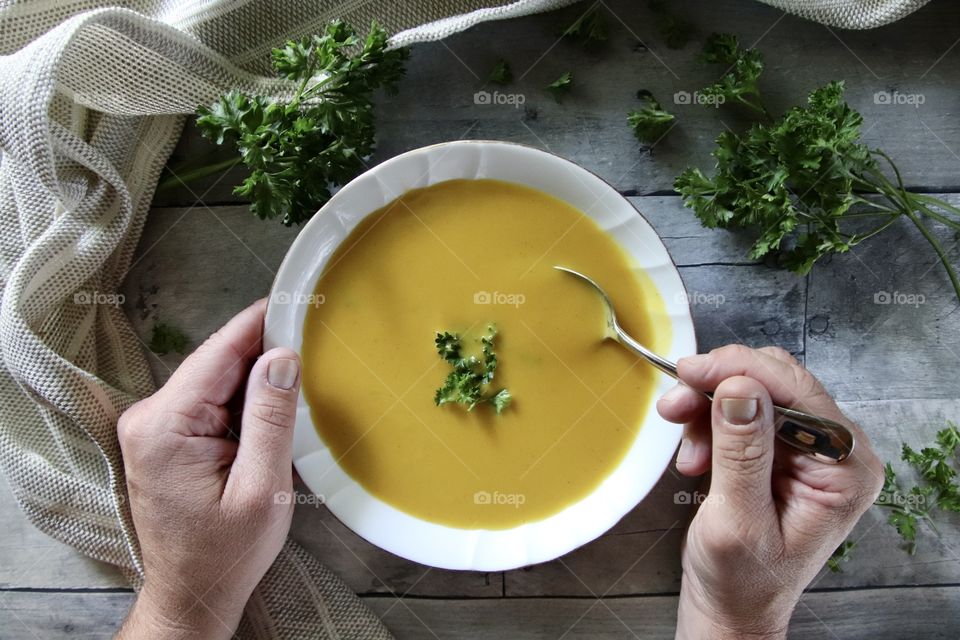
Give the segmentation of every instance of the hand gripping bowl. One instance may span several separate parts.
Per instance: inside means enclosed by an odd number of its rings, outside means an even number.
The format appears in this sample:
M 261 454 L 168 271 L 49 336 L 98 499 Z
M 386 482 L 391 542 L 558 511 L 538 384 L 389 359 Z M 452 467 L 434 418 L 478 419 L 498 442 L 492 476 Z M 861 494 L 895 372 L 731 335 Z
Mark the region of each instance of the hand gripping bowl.
M 672 330 L 672 345 L 663 355 L 672 360 L 696 352 L 696 342 L 685 289 L 668 252 L 650 224 L 616 190 L 590 172 L 566 160 L 540 150 L 516 144 L 488 141 L 457 141 L 409 151 L 371 169 L 345 186 L 306 224 L 290 248 L 276 276 L 266 314 L 264 350 L 283 345 L 301 352 L 304 317 L 318 278 L 338 246 L 367 214 L 379 209 L 407 191 L 453 179 L 497 179 L 529 186 L 563 200 L 586 214 L 621 245 L 638 269 L 643 269 L 661 294 Z M 552 560 L 600 536 L 647 496 L 671 460 L 682 431 L 659 417 L 651 401 L 637 436 L 621 463 L 588 496 L 545 519 L 502 530 L 458 529 L 418 519 L 391 506 L 372 495 L 342 470 L 314 428 L 310 410 L 301 392 L 297 412 L 293 446 L 293 463 L 306 486 L 324 499 L 331 512 L 357 534 L 387 551 L 423 564 L 446 569 L 499 571 Z M 657 376 L 655 398 L 675 383 L 665 376 Z

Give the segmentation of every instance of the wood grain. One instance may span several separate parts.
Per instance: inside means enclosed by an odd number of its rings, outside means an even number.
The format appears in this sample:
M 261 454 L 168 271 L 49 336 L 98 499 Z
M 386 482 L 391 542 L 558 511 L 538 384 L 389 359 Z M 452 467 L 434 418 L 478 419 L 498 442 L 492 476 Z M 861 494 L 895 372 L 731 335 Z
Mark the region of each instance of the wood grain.
M 960 35 L 960 5 L 939 1 L 898 22 L 866 33 L 829 29 L 748 0 L 688 0 L 681 11 L 698 29 L 698 37 L 677 51 L 664 47 L 646 2 L 610 0 L 608 6 L 609 41 L 605 48 L 593 54 L 556 36 L 584 10 L 582 6 L 510 21 L 484 24 L 440 42 L 414 46 L 399 96 L 378 99 L 378 150 L 370 160 L 371 165 L 408 150 L 434 143 L 465 138 L 513 141 L 551 150 L 599 174 L 623 192 L 647 194 L 669 192 L 676 175 L 690 163 L 710 168 L 712 142 L 724 128 L 742 128 L 747 118 L 737 108 L 674 103 L 676 92 L 692 93 L 712 83 L 724 71 L 697 60 L 704 37 L 715 30 L 733 33 L 763 51 L 768 65 L 760 84 L 775 113 L 805 100 L 807 92 L 833 79 L 846 80 L 848 102 L 864 115 L 865 142 L 882 148 L 897 160 L 907 185 L 943 191 L 959 190 L 960 125 L 954 115 L 960 100 L 953 88 L 960 77 L 955 42 Z M 639 145 L 626 126 L 626 111 L 637 106 L 636 91 L 649 90 L 679 119 L 676 128 L 652 149 Z M 201 199 L 211 205 L 237 201 L 230 191 L 244 173 L 238 169 L 218 182 L 213 178 L 156 196 L 159 205 L 185 205 Z M 201 139 L 190 123 L 170 165 L 204 158 L 221 159 L 229 155 Z M 516 80 L 505 88 L 486 83 L 486 78 L 499 56 L 509 60 Z M 543 88 L 568 69 L 573 71 L 574 89 L 559 105 Z M 476 91 L 522 94 L 524 106 L 474 104 Z
M 551 598 L 436 599 L 424 598 L 364 597 L 365 602 L 380 616 L 399 640 L 430 638 L 438 639 L 483 640 L 507 637 L 513 640 L 539 640 L 547 638 L 635 638 L 666 640 L 674 638 L 677 599 L 675 595 L 648 597 L 555 599 Z M 789 635 L 792 640 L 904 638 L 953 639 L 960 624 L 960 588 L 956 586 L 806 593 L 793 616 Z M 107 639 L 113 636 L 133 599 L 133 593 L 70 593 L 0 592 L 0 640 L 31 638 L 64 638 Z

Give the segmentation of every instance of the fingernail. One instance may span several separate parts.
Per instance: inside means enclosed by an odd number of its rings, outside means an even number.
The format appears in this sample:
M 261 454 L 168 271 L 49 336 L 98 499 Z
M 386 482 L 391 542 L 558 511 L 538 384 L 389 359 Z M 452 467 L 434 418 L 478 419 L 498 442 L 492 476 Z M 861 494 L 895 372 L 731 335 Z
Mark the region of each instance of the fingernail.
M 277 388 L 287 390 L 292 388 L 296 382 L 299 371 L 299 366 L 296 360 L 285 358 L 279 358 L 271 361 L 268 365 L 267 377 L 269 384 Z
M 692 461 L 695 447 L 693 442 L 688 439 L 685 436 L 682 440 L 676 459 L 676 464 L 685 464 Z
M 662 396 L 661 400 L 665 402 L 670 403 L 674 402 L 681 397 L 683 391 L 680 384 L 673 387 L 669 390 Z
M 689 356 L 681 359 L 689 366 L 697 368 L 702 366 L 706 364 L 710 359 L 710 354 L 696 354 L 698 355 Z
M 736 425 L 745 425 L 750 423 L 755 419 L 758 409 L 758 402 L 756 398 L 721 398 L 721 411 L 725 420 L 729 423 Z

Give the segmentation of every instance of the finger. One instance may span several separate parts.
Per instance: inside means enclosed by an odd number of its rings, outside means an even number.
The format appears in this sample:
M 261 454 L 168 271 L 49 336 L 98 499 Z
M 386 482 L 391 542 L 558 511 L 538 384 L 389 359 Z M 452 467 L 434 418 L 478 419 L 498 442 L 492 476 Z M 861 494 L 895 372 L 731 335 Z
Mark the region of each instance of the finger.
M 288 488 L 292 482 L 292 441 L 300 378 L 300 362 L 295 352 L 286 348 L 275 348 L 264 354 L 252 368 L 247 385 L 245 402 L 241 423 L 240 442 L 236 460 L 231 471 L 230 483 L 234 489 L 250 486 Z
M 237 390 L 246 376 L 250 364 L 261 352 L 263 325 L 267 299 L 261 299 L 235 316 L 222 328 L 209 338 L 179 366 L 158 395 L 163 395 L 164 406 L 175 412 L 189 412 L 198 404 L 224 405 Z
M 757 349 L 757 350 L 771 357 L 787 364 L 800 366 L 800 362 L 788 351 L 778 346 L 767 346 Z
M 764 505 L 772 504 L 771 481 L 774 456 L 774 420 L 770 395 L 761 383 L 751 378 L 739 376 L 722 381 L 715 392 L 712 410 L 712 470 L 711 493 L 716 492 L 739 513 L 757 513 Z
M 660 415 L 668 421 L 677 424 L 682 424 L 690 422 L 700 416 L 707 414 L 710 404 L 706 397 L 694 389 L 684 384 L 677 384 L 663 395 L 658 401 L 656 407 Z
M 740 345 L 730 345 L 713 350 L 709 353 L 680 359 L 677 365 L 679 377 L 693 387 L 706 391 L 716 388 L 723 380 L 735 376 L 747 376 L 760 382 L 768 391 L 774 402 L 843 422 L 848 423 L 834 402 L 813 375 L 798 365 L 792 364 L 762 352 Z
M 709 414 L 704 414 L 685 424 L 683 436 L 676 460 L 676 467 L 681 474 L 692 477 L 701 475 L 711 468 L 712 434 Z

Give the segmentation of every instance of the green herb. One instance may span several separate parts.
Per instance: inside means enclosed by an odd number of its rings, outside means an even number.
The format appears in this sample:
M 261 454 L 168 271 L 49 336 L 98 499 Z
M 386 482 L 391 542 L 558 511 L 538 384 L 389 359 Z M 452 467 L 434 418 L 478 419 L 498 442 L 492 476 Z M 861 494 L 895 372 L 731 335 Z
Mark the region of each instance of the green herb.
M 655 16 L 655 25 L 666 46 L 671 49 L 679 49 L 684 47 L 694 35 L 695 29 L 692 24 L 676 16 L 668 10 L 666 0 L 652 0 L 647 4 Z
M 568 71 L 564 73 L 552 83 L 545 88 L 551 93 L 556 101 L 560 102 L 561 97 L 568 93 L 572 84 L 572 73 Z
M 763 70 L 764 66 L 762 54 L 756 49 L 741 49 L 735 35 L 714 33 L 709 36 L 700 58 L 706 62 L 725 65 L 728 69 L 717 82 L 702 90 L 702 94 L 711 98 L 710 103 L 739 103 L 769 118 L 769 113 L 761 101 L 757 82 Z
M 607 27 L 601 11 L 601 3 L 596 3 L 562 32 L 562 37 L 578 43 L 589 49 L 600 48 L 607 40 Z
M 652 144 L 660 140 L 672 127 L 675 119 L 673 115 L 664 110 L 658 102 L 649 92 L 638 94 L 642 102 L 642 108 L 628 112 L 628 123 L 637 139 L 642 142 Z
M 831 572 L 838 573 L 842 572 L 841 563 L 849 562 L 851 558 L 851 552 L 856 546 L 855 542 L 848 540 L 841 543 L 833 553 L 826 563 Z
M 909 554 L 913 555 L 916 550 L 916 540 L 917 526 L 920 521 L 925 520 L 936 530 L 930 515 L 928 504 L 933 491 L 932 487 L 921 485 L 911 487 L 908 491 L 904 491 L 899 485 L 896 474 L 888 462 L 885 466 L 885 482 L 880 494 L 875 502 L 877 506 L 889 509 L 888 522 L 895 527 L 905 544 L 905 548 Z
M 488 77 L 488 81 L 501 85 L 505 85 L 512 81 L 513 77 L 509 64 L 506 60 L 501 58 L 495 65 Z
M 239 150 L 239 158 L 250 170 L 250 175 L 233 190 L 236 194 L 251 199 L 251 211 L 262 218 L 280 218 L 284 225 L 298 224 L 310 218 L 331 196 L 331 188 L 344 184 L 364 169 L 363 159 L 373 151 L 375 132 L 372 95 L 379 87 L 394 93 L 408 53 L 407 49 L 387 50 L 388 34 L 374 22 L 366 38 L 360 38 L 351 27 L 339 20 L 327 25 L 324 34 L 289 42 L 272 52 L 273 65 L 278 74 L 298 84 L 289 101 L 280 102 L 268 97 L 232 91 L 224 95 L 213 105 L 199 107 L 197 125 L 205 136 L 220 144 L 231 143 Z
M 152 328 L 152 334 L 149 346 L 150 350 L 159 355 L 165 355 L 171 352 L 184 353 L 189 341 L 186 335 L 180 330 L 165 323 L 159 322 Z
M 741 134 L 726 131 L 717 138 L 716 171 L 710 178 L 697 168 L 686 168 L 676 180 L 674 186 L 705 227 L 752 229 L 756 238 L 749 255 L 756 260 L 770 253 L 778 255 L 782 265 L 800 274 L 808 273 L 817 259 L 831 253 L 844 253 L 857 244 L 885 230 L 903 216 L 910 220 L 927 240 L 944 267 L 959 300 L 960 281 L 943 247 L 923 221 L 923 216 L 960 230 L 960 209 L 934 197 L 906 192 L 895 163 L 882 151 L 868 148 L 860 141 L 862 117 L 843 100 L 843 82 L 832 82 L 810 93 L 807 105 L 794 107 L 775 120 L 761 102 L 757 81 L 764 64 L 758 51 L 741 49 L 733 36 L 714 35 L 709 40 L 704 54 L 707 60 L 731 65 L 731 70 L 703 93 L 719 100 L 742 103 L 766 118 Z M 884 165 L 895 175 L 895 183 L 883 173 Z M 863 222 L 874 221 L 874 226 L 861 231 Z
M 906 550 L 911 554 L 915 554 L 917 528 L 920 521 L 926 521 L 936 533 L 937 529 L 931 516 L 931 510 L 936 507 L 943 511 L 960 512 L 960 486 L 956 483 L 957 472 L 955 467 L 960 439 L 960 430 L 955 423 L 948 421 L 946 427 L 936 434 L 935 444 L 917 451 L 903 443 L 901 458 L 913 467 L 922 481 L 905 492 L 899 485 L 896 474 L 889 462 L 885 467 L 885 481 L 884 486 L 875 504 L 890 510 L 888 522 L 895 527 L 906 545 Z
M 511 403 L 512 397 L 509 391 L 504 388 L 487 395 L 483 389 L 493 381 L 498 364 L 494 345 L 497 332 L 492 323 L 488 327 L 486 335 L 480 337 L 481 347 L 481 359 L 473 355 L 464 357 L 460 336 L 454 333 L 444 332 L 436 334 L 435 343 L 438 353 L 443 360 L 450 364 L 452 368 L 443 385 L 437 389 L 434 399 L 437 406 L 454 403 L 466 406 L 468 411 L 472 411 L 478 404 L 489 403 L 498 415 Z

